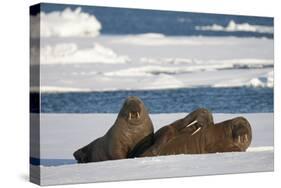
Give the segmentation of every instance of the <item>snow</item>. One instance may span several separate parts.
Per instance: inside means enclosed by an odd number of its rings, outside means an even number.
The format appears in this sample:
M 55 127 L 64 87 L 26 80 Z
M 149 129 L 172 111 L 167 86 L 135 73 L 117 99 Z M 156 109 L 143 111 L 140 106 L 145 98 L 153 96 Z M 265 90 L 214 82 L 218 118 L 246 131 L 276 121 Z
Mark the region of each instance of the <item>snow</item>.
M 223 41 L 219 40 L 218 41 L 212 40 L 204 40 L 205 37 L 201 38 L 202 37 L 170 37 L 163 35 L 165 34 L 157 33 L 144 33 L 146 34 L 142 34 L 128 35 L 122 38 L 118 38 L 113 41 L 113 43 L 120 44 L 126 44 L 142 46 L 162 46 L 169 45 L 176 46 L 174 45 L 187 46 L 198 46 L 206 44 L 207 45 L 218 45 L 223 43 Z M 182 39 L 180 40 L 177 39 Z
M 270 72 L 269 72 L 266 74 L 262 75 L 257 78 L 253 78 L 250 82 L 249 85 L 255 87 L 273 87 L 274 85 L 273 71 Z
M 262 86 L 267 87 L 273 87 L 272 80 L 269 73 L 272 72 L 272 68 L 254 69 L 227 69 L 218 71 L 216 70 L 187 72 L 191 68 L 186 68 L 181 66 L 168 68 L 163 66 L 146 66 L 138 65 L 138 67 L 131 68 L 127 68 L 126 64 L 115 66 L 96 64 L 98 65 L 80 66 L 71 65 L 67 66 L 53 66 L 45 67 L 41 66 L 42 74 L 40 92 L 87 91 L 103 91 L 126 90 L 164 89 L 173 88 L 207 87 L 239 87 L 241 86 L 258 87 Z M 258 79 L 258 83 L 254 83 L 253 79 Z M 115 68 L 120 70 L 114 71 Z
M 82 49 L 78 49 L 78 48 L 77 44 L 73 43 L 59 43 L 61 44 L 51 45 L 47 45 L 40 49 L 40 61 L 42 64 L 71 63 L 81 62 L 86 63 L 109 63 L 114 64 L 125 63 L 129 61 L 129 58 L 126 56 L 118 56 L 115 52 L 110 49 L 103 46 L 98 43 L 94 43 L 92 47 Z
M 238 87 L 242 86 L 251 87 L 273 87 L 273 68 L 274 64 L 273 47 L 273 39 L 248 37 L 248 38 L 231 37 L 183 36 L 166 36 L 161 33 L 147 33 L 131 35 L 99 35 L 102 26 L 95 16 L 84 12 L 79 8 L 73 9 L 67 8 L 64 10 L 47 13 L 43 12 L 35 16 L 31 16 L 31 42 L 31 58 L 32 66 L 38 65 L 40 60 L 41 92 L 98 91 L 125 90 L 156 89 L 199 87 Z M 251 25 L 247 23 L 237 23 L 232 20 L 225 26 L 218 25 L 202 26 L 197 26 L 196 29 L 201 30 L 224 31 L 230 32 L 237 31 L 268 33 L 273 33 L 273 26 Z M 40 27 L 40 46 L 36 46 L 39 34 Z
M 41 62 L 40 71 L 41 75 L 41 92 L 55 92 L 68 91 L 72 88 L 76 91 L 100 91 L 123 90 L 158 89 L 177 88 L 200 87 L 233 87 L 237 86 L 256 87 L 273 87 L 273 39 L 255 38 L 219 37 L 173 37 L 150 33 L 150 34 L 119 36 L 106 36 L 102 35 L 94 38 L 83 38 L 79 37 L 61 38 L 48 37 L 41 40 L 41 52 L 40 56 Z M 32 53 L 37 54 L 33 47 Z
M 56 166 L 35 166 L 31 165 L 31 171 L 35 172 L 40 167 L 41 181 L 41 185 L 48 185 L 72 183 L 78 183 L 121 180 L 130 179 L 144 179 L 151 178 L 189 176 L 213 174 L 264 171 L 272 171 L 274 155 L 273 146 L 273 113 L 258 113 L 254 114 L 214 114 L 214 121 L 218 122 L 241 115 L 246 117 L 251 124 L 253 133 L 253 140 L 247 152 L 238 153 L 234 152 L 230 153 L 205 154 L 197 155 L 185 155 L 167 156 L 117 160 L 85 164 L 76 164 Z M 103 135 L 113 123 L 118 114 L 41 114 L 40 137 L 41 145 L 40 154 L 42 159 L 73 159 L 72 154 L 78 148 Z M 188 113 L 178 113 L 174 114 L 154 114 L 150 115 L 154 124 L 155 130 L 180 118 L 184 117 Z M 35 153 L 31 153 L 31 157 L 38 157 Z M 31 117 L 34 118 L 39 115 L 31 114 Z M 33 176 L 34 180 L 40 177 Z
M 48 13 L 42 12 L 35 16 L 31 16 L 31 23 L 33 23 L 31 26 L 31 31 L 33 29 L 35 30 L 40 27 L 40 37 L 49 37 L 53 36 L 60 37 L 72 37 L 77 36 L 81 37 L 88 36 L 94 37 L 98 35 L 101 28 L 101 23 L 97 20 L 95 16 L 89 14 L 81 11 L 81 7 L 79 7 L 74 10 L 67 8 L 62 11 L 55 11 Z M 32 33 L 31 38 L 38 38 L 37 33 Z M 37 22 L 38 17 L 40 17 L 41 23 Z
M 256 25 L 252 25 L 248 23 L 237 23 L 233 20 L 230 20 L 227 26 L 223 26 L 216 24 L 204 26 L 196 26 L 196 30 L 200 30 L 207 31 L 205 30 L 212 31 L 218 31 L 233 32 L 237 32 L 241 31 L 246 32 L 251 32 L 264 33 L 268 33 L 272 34 L 274 32 L 274 28 L 272 26 Z
M 47 185 L 81 183 L 128 180 L 144 179 L 178 177 L 221 174 L 257 172 L 272 171 L 273 169 L 273 151 L 268 151 L 266 152 L 229 153 L 194 155 L 188 155 L 166 156 L 120 160 L 100 162 L 88 164 L 70 165 L 55 167 L 45 167 L 41 169 L 41 185 Z M 36 167 L 32 166 L 31 170 L 35 170 Z

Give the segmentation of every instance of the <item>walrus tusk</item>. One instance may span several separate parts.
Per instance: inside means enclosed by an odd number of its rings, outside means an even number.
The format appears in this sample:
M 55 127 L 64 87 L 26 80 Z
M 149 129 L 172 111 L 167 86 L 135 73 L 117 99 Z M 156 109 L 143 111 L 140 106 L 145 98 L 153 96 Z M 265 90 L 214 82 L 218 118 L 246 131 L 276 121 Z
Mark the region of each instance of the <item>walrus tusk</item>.
M 141 118 L 140 117 L 140 115 L 138 111 L 137 113 L 137 119 Z
M 129 113 L 129 120 L 131 120 L 131 113 Z
M 186 129 L 187 128 L 193 125 L 199 121 L 196 120 L 190 123 L 191 124 L 186 125 Z
M 246 133 L 245 138 L 246 143 L 248 141 L 248 137 Z
M 200 127 L 194 131 L 191 135 L 192 136 L 198 132 L 200 131 L 201 127 Z
M 240 144 L 240 136 L 238 136 L 238 141 Z

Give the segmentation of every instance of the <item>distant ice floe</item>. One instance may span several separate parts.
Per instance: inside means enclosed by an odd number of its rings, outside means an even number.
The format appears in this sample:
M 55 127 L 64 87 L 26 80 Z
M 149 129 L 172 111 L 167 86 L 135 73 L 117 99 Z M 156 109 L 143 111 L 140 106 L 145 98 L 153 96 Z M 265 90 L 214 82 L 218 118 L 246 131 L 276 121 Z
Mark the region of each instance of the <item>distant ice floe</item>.
M 142 78 L 142 82 L 146 83 L 144 87 L 148 89 L 152 88 L 159 89 L 158 85 L 168 88 L 193 87 L 199 86 L 222 87 L 238 87 L 242 86 L 253 87 L 273 87 L 273 60 L 251 59 L 242 59 L 220 60 L 206 60 L 176 59 L 170 58 L 159 60 L 144 58 L 141 62 L 144 66 L 129 66 L 129 68 L 124 68 L 112 71 L 104 72 L 103 75 L 109 77 L 121 78 L 124 77 L 133 79 Z M 241 72 L 240 70 L 248 71 L 249 74 L 236 76 L 237 71 Z M 226 71 L 233 71 L 225 75 L 220 80 L 220 74 Z M 195 77 L 197 75 L 202 75 L 202 78 L 197 78 L 200 80 L 197 84 Z M 191 79 L 192 78 L 195 82 L 187 83 L 185 78 Z M 257 68 L 262 73 L 253 74 Z M 266 74 L 264 70 L 270 70 Z M 208 79 L 203 79 L 206 75 Z
M 240 31 L 245 32 L 249 32 L 266 33 L 273 34 L 274 30 L 275 29 L 271 26 L 256 25 L 252 25 L 248 23 L 240 23 L 242 24 L 237 23 L 233 20 L 230 20 L 227 26 L 224 26 L 216 24 L 204 26 L 196 26 L 195 28 L 196 30 L 209 31 L 215 31 L 234 32 L 238 32 Z
M 190 72 L 194 72 L 199 69 L 201 68 L 199 67 L 194 67 L 190 66 L 186 67 L 165 66 L 149 65 L 145 66 L 143 66 L 130 68 L 118 70 L 107 72 L 104 73 L 104 75 L 109 76 L 121 76 L 119 77 L 128 76 L 148 76 L 153 75 L 168 74 L 166 75 L 173 74 L 177 74 Z M 205 67 L 200 67 L 203 68 Z
M 64 87 L 54 86 L 45 86 L 41 87 L 32 87 L 30 88 L 30 92 L 40 92 L 38 91 L 46 93 L 47 92 L 54 92 L 58 93 L 63 92 L 89 92 L 92 90 L 85 88 L 87 89 L 79 88 Z
M 117 76 L 121 77 L 136 76 L 144 76 L 159 75 L 163 74 L 170 75 L 174 75 L 178 74 L 194 72 L 199 71 L 204 71 L 204 69 L 209 69 L 210 71 L 211 67 L 209 66 L 207 67 L 203 65 L 201 66 L 191 66 L 181 67 L 169 66 L 153 65 L 150 65 L 146 66 L 136 67 L 124 69 L 107 72 L 104 73 L 104 75 L 109 76 Z
M 264 88 L 273 88 L 274 86 L 274 82 L 273 71 L 271 68 L 271 70 L 267 72 L 262 74 L 258 74 L 255 76 L 250 75 L 248 76 L 243 76 L 239 75 L 239 77 L 228 80 L 222 80 L 219 82 L 213 84 L 212 87 L 239 87 L 243 86 L 245 87 Z
M 103 46 L 98 43 L 94 43 L 92 48 L 80 48 L 74 43 L 58 43 L 60 44 L 52 45 L 47 45 L 41 48 L 40 53 L 40 62 L 43 64 L 56 64 L 79 63 L 112 63 L 116 64 L 125 63 L 129 62 L 130 60 L 128 56 L 122 56 L 118 55 L 111 49 Z M 32 49 L 31 52 L 37 54 L 36 49 Z
M 79 7 L 74 10 L 67 8 L 62 11 L 55 11 L 48 13 L 42 12 L 35 16 L 31 16 L 31 32 L 31 38 L 45 37 L 45 42 L 53 37 L 64 38 L 68 37 L 69 41 L 55 44 L 49 44 L 42 46 L 39 50 L 37 46 L 31 46 L 31 62 L 34 64 L 38 64 L 38 54 L 40 54 L 40 64 L 55 64 L 78 63 L 114 63 L 118 64 L 130 61 L 129 56 L 121 56 L 116 54 L 113 50 L 98 43 L 93 43 L 93 47 L 81 48 L 74 40 L 75 37 L 95 37 L 99 35 L 102 27 L 101 23 L 97 20 L 95 16 L 84 12 Z M 39 27 L 41 32 L 37 32 Z
M 162 64 L 156 64 L 144 62 L 136 63 L 132 62 L 128 63 L 118 64 L 114 62 L 101 64 L 80 64 L 78 67 L 77 64 L 67 64 L 58 69 L 59 65 L 51 66 L 41 66 L 41 92 L 75 92 L 79 91 L 83 92 L 92 91 L 104 91 L 127 90 L 145 90 L 181 88 L 208 87 L 262 87 L 273 88 L 273 62 L 270 60 L 249 59 L 225 60 L 185 60 L 183 59 L 178 65 L 162 62 Z
M 204 65 L 203 69 L 207 71 L 210 67 L 213 69 L 218 69 L 235 68 L 240 69 L 245 68 L 258 68 L 273 67 L 273 60 L 271 59 L 250 59 L 246 58 L 242 59 L 234 59 L 214 60 L 210 59 L 210 60 L 191 59 L 185 58 L 156 58 L 142 57 L 141 59 L 140 57 L 140 62 L 144 63 L 153 64 L 160 64 L 165 65 L 163 64 L 168 64 L 173 65 L 171 64 L 178 65 L 191 65 L 195 66 Z M 202 70 L 201 67 L 200 70 Z
M 170 37 L 163 35 L 165 34 L 157 33 L 143 33 L 145 34 L 128 35 L 121 38 L 117 38 L 117 39 L 111 41 L 111 43 L 116 44 L 126 44 L 144 46 L 155 46 L 176 45 L 194 46 L 207 45 L 223 45 L 221 44 L 227 45 L 231 45 L 232 43 L 231 42 L 227 43 L 221 40 L 216 40 L 216 37 L 213 38 L 209 40 L 206 40 L 205 37 Z
M 274 78 L 273 71 L 268 72 L 267 74 L 259 76 L 259 77 L 251 79 L 249 83 L 248 84 L 249 86 L 256 87 L 273 87 L 274 85 Z
M 62 11 L 56 11 L 48 13 L 42 12 L 35 16 L 31 16 L 31 30 L 37 30 L 40 26 L 40 36 L 43 37 L 82 37 L 87 36 L 94 37 L 98 35 L 102 27 L 101 23 L 97 20 L 95 16 L 89 14 L 81 11 L 80 6 L 74 10 L 67 8 Z M 32 38 L 38 38 L 38 32 L 33 32 Z M 37 21 L 39 16 L 41 22 Z
M 150 77 L 146 79 L 143 79 L 142 82 L 146 83 L 150 83 L 145 85 L 147 86 L 144 86 L 145 89 L 153 90 L 154 89 L 169 89 L 184 88 L 185 86 L 183 82 L 175 77 L 170 75 L 165 74 L 161 74 L 158 76 Z
M 147 64 L 151 64 L 147 66 L 137 67 L 128 69 L 111 72 L 105 73 L 105 75 L 127 76 L 132 75 L 138 76 L 142 76 L 150 74 L 156 75 L 161 74 L 179 74 L 196 72 L 209 71 L 221 70 L 230 69 L 259 69 L 264 68 L 273 67 L 273 61 L 269 59 L 241 59 L 219 60 L 200 60 L 196 59 L 176 58 L 146 58 L 144 57 L 140 59 L 140 63 Z M 177 65 L 179 66 L 172 66 Z

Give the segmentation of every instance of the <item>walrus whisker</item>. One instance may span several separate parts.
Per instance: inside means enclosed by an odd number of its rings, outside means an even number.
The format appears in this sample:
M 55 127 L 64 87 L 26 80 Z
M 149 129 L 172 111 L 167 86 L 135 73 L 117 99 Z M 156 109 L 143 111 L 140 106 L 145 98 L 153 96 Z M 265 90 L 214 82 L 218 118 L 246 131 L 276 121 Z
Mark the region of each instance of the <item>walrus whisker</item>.
M 131 113 L 129 113 L 129 120 L 131 120 Z
M 198 132 L 200 131 L 201 127 L 197 128 L 191 135 L 192 136 Z
M 186 128 L 187 128 L 193 125 L 199 121 L 195 120 L 194 121 L 187 125 L 186 124 Z

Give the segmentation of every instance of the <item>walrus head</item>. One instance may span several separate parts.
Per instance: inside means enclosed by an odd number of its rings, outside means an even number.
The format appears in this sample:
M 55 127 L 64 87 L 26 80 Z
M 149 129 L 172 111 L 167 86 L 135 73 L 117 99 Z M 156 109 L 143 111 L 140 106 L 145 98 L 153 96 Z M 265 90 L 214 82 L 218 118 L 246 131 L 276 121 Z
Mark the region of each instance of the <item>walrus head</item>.
M 154 136 L 154 141 L 153 145 L 143 152 L 140 156 L 148 156 L 165 155 L 174 154 L 201 153 L 202 149 L 198 147 L 203 140 L 200 139 L 202 134 L 210 127 L 214 127 L 213 119 L 212 115 L 210 111 L 204 108 L 200 108 L 187 115 L 187 116 L 159 129 Z
M 211 153 L 214 152 L 225 152 L 242 151 L 246 151 L 250 144 L 252 139 L 252 136 L 251 127 L 248 121 L 243 117 L 239 117 L 219 123 L 212 127 L 210 127 L 206 133 L 206 151 Z
M 125 101 L 122 107 L 118 116 L 121 117 L 122 117 L 128 122 L 131 124 L 139 124 L 143 122 L 143 119 L 147 117 L 148 115 L 147 109 L 146 109 L 144 104 L 142 100 L 139 98 L 135 96 L 129 96 Z

